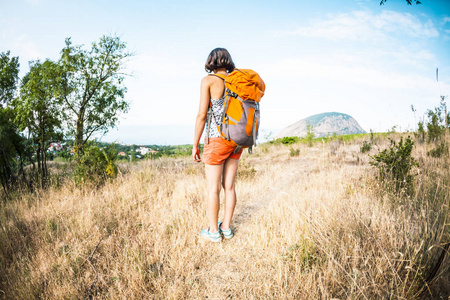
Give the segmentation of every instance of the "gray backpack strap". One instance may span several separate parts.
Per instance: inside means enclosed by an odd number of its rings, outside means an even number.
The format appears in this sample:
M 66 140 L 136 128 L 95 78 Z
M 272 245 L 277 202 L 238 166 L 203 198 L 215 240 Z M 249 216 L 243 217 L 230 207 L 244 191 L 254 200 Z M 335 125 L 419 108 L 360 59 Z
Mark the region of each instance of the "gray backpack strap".
M 242 145 L 237 145 L 236 149 L 232 152 L 234 153 L 238 153 L 242 148 Z
M 230 140 L 229 131 L 229 120 L 227 115 L 225 118 L 225 123 L 224 121 L 225 127 L 224 133 L 225 135 L 225 139 L 229 141 Z
M 255 102 L 255 108 L 253 116 L 253 120 L 252 127 L 251 131 L 253 140 L 253 145 L 257 146 L 256 145 L 256 123 L 257 119 L 256 117 L 256 113 L 259 109 L 259 103 L 257 102 Z M 251 150 L 249 149 L 249 153 L 250 152 Z
M 212 108 L 213 107 L 209 106 L 207 114 L 207 125 L 206 140 L 206 144 L 209 144 L 209 138 L 211 122 L 212 114 Z
M 254 145 L 256 146 L 256 120 L 257 122 L 256 117 L 256 110 L 255 110 L 253 118 L 252 130 L 253 144 Z
M 221 122 L 223 122 L 226 114 L 226 110 L 227 110 L 229 103 L 229 99 L 230 97 L 231 96 L 227 95 L 224 100 L 224 106 L 221 118 Z

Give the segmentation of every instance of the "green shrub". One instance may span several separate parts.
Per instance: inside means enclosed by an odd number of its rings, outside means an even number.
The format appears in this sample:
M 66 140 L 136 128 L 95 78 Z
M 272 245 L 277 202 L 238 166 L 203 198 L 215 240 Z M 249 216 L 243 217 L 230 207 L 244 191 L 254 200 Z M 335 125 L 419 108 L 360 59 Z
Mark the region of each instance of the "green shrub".
M 428 140 L 429 142 L 439 140 L 441 137 L 445 132 L 445 126 L 441 124 L 445 123 L 444 119 L 442 115 L 442 109 L 436 106 L 435 111 L 429 110 L 427 112 L 429 122 L 427 124 L 427 128 Z
M 423 122 L 419 122 L 418 125 L 417 133 L 415 133 L 415 135 L 419 142 L 422 143 L 425 141 L 425 131 Z
M 293 143 L 298 143 L 300 140 L 300 138 L 296 136 L 292 136 L 294 137 L 284 137 L 281 139 L 281 143 L 286 145 L 295 144 Z
M 307 142 L 310 147 L 312 146 L 315 135 L 314 132 L 313 127 L 312 125 L 308 125 L 306 126 L 307 130 L 307 133 L 305 138 Z
M 391 139 L 390 138 L 391 144 L 389 148 L 382 151 L 377 154 L 369 157 L 373 160 L 369 163 L 373 166 L 378 168 L 379 172 L 379 179 L 388 186 L 392 183 L 396 192 L 398 192 L 403 189 L 410 190 L 414 176 L 410 172 L 413 166 L 418 166 L 418 164 L 411 154 L 414 143 L 409 136 L 403 142 L 403 136 L 398 143 Z
M 300 155 L 300 149 L 293 149 L 291 146 L 290 149 L 290 157 L 296 157 Z
M 442 141 L 439 145 L 436 146 L 436 148 L 431 150 L 427 152 L 427 155 L 433 157 L 437 158 L 442 156 L 444 155 L 448 155 L 449 153 L 449 148 L 446 142 Z
M 89 182 L 96 184 L 101 184 L 107 179 L 111 179 L 116 177 L 118 171 L 116 163 L 117 155 L 113 144 L 101 149 L 96 145 L 92 144 L 87 144 L 84 150 L 84 154 L 81 156 L 74 173 L 75 180 L 77 184 Z
M 370 142 L 364 141 L 363 144 L 360 149 L 361 151 L 361 153 L 365 153 L 370 151 L 372 148 L 372 144 Z

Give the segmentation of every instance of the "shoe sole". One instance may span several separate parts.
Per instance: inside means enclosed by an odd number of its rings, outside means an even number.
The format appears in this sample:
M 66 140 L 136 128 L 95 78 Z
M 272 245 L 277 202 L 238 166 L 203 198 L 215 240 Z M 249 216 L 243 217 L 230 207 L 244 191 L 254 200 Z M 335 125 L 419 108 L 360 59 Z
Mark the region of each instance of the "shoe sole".
M 202 239 L 208 240 L 215 243 L 223 241 L 222 240 L 222 236 L 219 230 L 219 236 L 216 238 L 215 239 L 211 237 L 211 235 L 207 234 L 209 235 L 204 234 L 206 235 L 203 234 L 203 229 L 202 232 L 200 234 L 201 238 L 204 238 Z
M 212 239 L 208 237 L 202 236 L 201 236 L 204 240 L 208 240 L 214 243 L 217 243 L 222 241 L 222 238 L 216 239 Z

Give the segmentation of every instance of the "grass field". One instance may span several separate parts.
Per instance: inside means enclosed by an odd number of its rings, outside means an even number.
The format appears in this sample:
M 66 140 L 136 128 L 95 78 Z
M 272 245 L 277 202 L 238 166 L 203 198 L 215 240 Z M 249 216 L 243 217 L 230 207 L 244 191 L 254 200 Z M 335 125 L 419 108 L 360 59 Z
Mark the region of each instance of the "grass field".
M 369 156 L 359 149 L 368 135 L 350 139 L 333 139 L 326 142 L 316 141 L 312 147 L 300 142 L 289 146 L 267 143 L 256 147 L 252 155 L 244 154 L 240 164 L 236 187 L 238 201 L 232 225 L 236 237 L 216 244 L 201 240 L 198 233 L 206 226 L 206 183 L 202 164 L 194 164 L 190 158 L 168 158 L 121 165 L 118 178 L 99 187 L 78 187 L 69 180 L 55 187 L 30 193 L 19 193 L 12 199 L 0 204 L 0 299 L 237 299 L 450 299 L 450 259 L 448 254 L 434 277 L 428 279 L 450 237 L 449 213 L 450 193 L 449 155 L 434 159 L 426 154 L 433 145 L 415 143 L 413 154 L 421 166 L 412 170 L 416 174 L 412 194 L 391 194 L 376 178 L 377 170 L 369 165 Z M 387 138 L 379 135 L 370 155 L 389 146 Z M 292 156 L 291 147 L 299 152 Z M 389 135 L 395 139 L 400 135 Z

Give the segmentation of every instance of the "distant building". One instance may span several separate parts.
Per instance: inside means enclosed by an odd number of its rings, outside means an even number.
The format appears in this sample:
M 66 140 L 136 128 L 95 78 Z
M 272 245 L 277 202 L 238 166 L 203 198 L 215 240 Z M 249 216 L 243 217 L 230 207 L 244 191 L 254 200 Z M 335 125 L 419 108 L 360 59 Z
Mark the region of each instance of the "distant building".
M 146 155 L 151 149 L 144 147 L 140 147 L 139 151 L 137 151 L 141 153 L 141 155 Z
M 126 153 L 122 151 L 123 152 L 119 152 L 118 155 L 118 156 L 122 156 L 125 157 L 126 155 Z
M 51 143 L 49 148 L 48 149 L 49 152 L 54 152 L 61 151 L 62 149 L 62 145 L 58 143 Z

